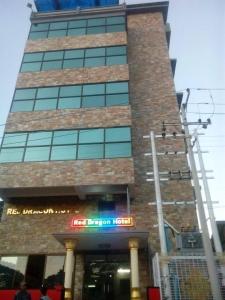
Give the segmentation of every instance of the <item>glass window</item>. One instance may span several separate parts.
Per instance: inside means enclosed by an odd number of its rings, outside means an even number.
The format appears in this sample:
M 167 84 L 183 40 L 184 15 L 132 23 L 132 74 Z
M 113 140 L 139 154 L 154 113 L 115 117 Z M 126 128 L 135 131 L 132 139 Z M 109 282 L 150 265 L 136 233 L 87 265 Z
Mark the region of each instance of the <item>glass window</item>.
M 58 96 L 58 94 L 59 88 L 57 87 L 48 87 L 46 88 L 38 88 L 37 97 L 38 98 L 53 98 Z
M 23 62 L 30 62 L 41 61 L 43 56 L 43 52 L 40 52 L 36 53 L 25 53 L 23 58 Z
M 96 27 L 93 27 L 87 28 L 87 34 L 96 34 L 105 33 L 106 31 L 105 26 L 100 26 Z
M 104 129 L 82 129 L 84 130 L 80 130 L 79 135 L 79 143 L 100 143 L 104 141 Z
M 53 22 L 55 23 L 50 23 L 50 30 L 65 29 L 67 28 L 67 22 Z
M 69 29 L 68 32 L 68 36 L 76 36 L 85 35 L 86 33 L 86 28 L 79 28 L 75 29 Z
M 65 59 L 78 58 L 83 58 L 84 56 L 84 50 L 68 50 L 66 51 L 65 52 L 65 57 L 64 57 Z
M 17 89 L 15 92 L 14 96 L 14 100 L 18 100 L 33 99 L 35 98 L 36 90 L 37 89 Z
M 88 145 L 79 145 L 78 152 L 78 159 L 92 159 L 103 158 L 103 144 L 90 144 Z
M 86 58 L 85 61 L 85 67 L 93 67 L 105 65 L 105 57 L 97 57 L 95 58 Z
M 108 17 L 106 20 L 107 25 L 120 24 L 126 23 L 125 22 L 125 17 L 123 16 L 116 16 L 114 17 Z
M 106 92 L 107 94 L 124 93 L 128 93 L 128 82 L 121 82 L 117 83 L 107 83 L 106 86 Z
M 106 60 L 107 58 L 106 63 L 106 65 L 112 65 L 125 64 L 127 63 L 127 59 L 126 56 L 113 56 L 111 57 L 107 57 Z
M 129 127 L 120 127 L 116 128 L 106 128 L 105 131 L 105 141 L 107 142 L 124 141 L 129 141 L 131 140 L 130 129 Z
M 44 55 L 44 61 L 52 60 L 56 60 L 63 59 L 63 57 L 64 51 L 53 51 L 51 52 L 46 52 Z
M 105 96 L 100 96 L 101 95 L 97 96 L 87 96 L 82 98 L 82 107 L 101 107 L 105 105 Z
M 96 18 L 92 19 L 88 19 L 88 27 L 93 26 L 105 25 L 105 18 Z
M 22 64 L 20 72 L 31 72 L 40 71 L 41 67 L 41 62 L 36 62 L 32 63 L 24 63 Z
M 103 84 L 88 84 L 83 86 L 83 95 L 93 95 L 104 94 L 105 92 L 105 85 Z
M 46 62 L 43 62 L 42 66 L 42 70 L 43 70 L 47 71 L 46 70 L 61 69 L 62 65 L 62 61 L 50 61 Z
M 25 146 L 27 137 L 27 133 L 10 133 L 8 134 L 6 133 L 3 140 L 2 147 L 16 147 Z
M 67 31 L 65 30 L 55 30 L 53 31 L 49 31 L 48 36 L 49 38 L 56 37 L 66 36 L 67 35 Z
M 81 85 L 78 85 L 74 86 L 69 86 L 61 87 L 60 90 L 60 95 L 61 97 L 74 96 L 80 96 L 81 94 L 81 90 L 82 86 Z
M 107 47 L 106 51 L 106 55 L 108 56 L 121 55 L 126 55 L 126 46 L 116 46 L 112 47 Z
M 45 286 L 49 286 L 48 287 L 53 289 L 56 285 L 60 284 L 62 287 L 64 284 L 64 268 L 65 256 L 63 255 L 59 256 L 47 256 L 46 259 L 46 264 L 44 277 L 45 281 L 44 279 Z
M 32 111 L 33 110 L 34 102 L 33 100 L 28 100 L 30 101 L 16 101 L 12 103 L 11 112 L 30 111 Z
M 86 27 L 86 24 L 87 20 L 78 20 L 74 21 L 70 21 L 69 24 L 68 28 L 73 28 Z
M 72 59 L 68 60 L 64 60 L 63 65 L 63 69 L 75 68 L 79 68 L 83 67 L 83 59 Z
M 78 135 L 77 130 L 61 130 L 59 131 L 55 131 L 53 137 L 53 143 L 54 145 L 67 144 L 76 144 L 77 142 L 77 137 Z
M 44 145 L 49 145 L 51 144 L 52 132 L 50 131 L 46 131 L 41 132 L 35 132 L 29 133 L 27 145 L 29 146 Z
M 72 98 L 70 97 L 68 98 L 60 98 L 58 104 L 58 109 L 67 109 L 80 108 L 81 104 L 81 99 L 80 97 L 76 97 Z
M 49 160 L 50 147 L 46 147 L 45 146 L 41 147 L 30 147 L 26 148 L 24 161 L 45 161 Z
M 127 105 L 129 103 L 129 99 L 128 94 L 116 94 L 114 95 L 106 95 L 106 106 L 110 106 L 123 105 Z
M 21 162 L 23 158 L 24 148 L 2 148 L 0 151 L 0 161 L 1 163 L 8 162 Z
M 45 255 L 29 255 L 27 265 L 26 273 L 25 278 L 26 276 L 26 281 L 28 285 L 31 289 L 39 289 L 43 282 L 44 269 L 45 265 Z
M 28 257 L 26 256 L 10 256 L 8 257 L 1 257 L 0 260 L 0 274 L 1 289 L 7 289 L 18 288 L 19 284 L 24 280 Z
M 77 146 L 73 145 L 69 145 L 65 146 L 54 146 L 52 147 L 51 156 L 51 160 L 75 160 L 76 158 L 76 150 Z
M 48 32 L 46 31 L 42 31 L 40 32 L 31 32 L 29 35 L 29 39 L 35 40 L 38 39 L 42 39 L 47 38 L 47 36 Z
M 86 49 L 85 57 L 96 57 L 105 56 L 105 48 L 95 48 L 91 49 Z
M 120 32 L 125 31 L 125 25 L 121 24 L 122 25 L 115 25 L 107 26 L 107 32 Z
M 39 23 L 37 24 L 32 24 L 31 29 L 32 32 L 37 31 L 44 31 L 48 30 L 49 24 L 50 23 Z
M 110 144 L 105 144 L 105 158 L 123 157 L 130 157 L 131 155 L 131 143 L 112 143 Z
M 35 105 L 34 109 L 35 111 L 48 110 L 55 110 L 57 105 L 57 99 L 46 99 L 42 100 L 37 100 L 35 101 Z

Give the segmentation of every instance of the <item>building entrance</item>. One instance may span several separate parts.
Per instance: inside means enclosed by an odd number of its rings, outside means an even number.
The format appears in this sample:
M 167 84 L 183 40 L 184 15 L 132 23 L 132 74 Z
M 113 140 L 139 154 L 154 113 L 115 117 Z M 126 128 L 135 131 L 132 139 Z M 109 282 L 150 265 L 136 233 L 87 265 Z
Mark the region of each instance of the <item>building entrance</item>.
M 130 271 L 129 256 L 125 254 L 104 254 L 100 255 L 99 254 L 95 255 L 85 255 L 85 269 L 83 289 L 83 300 L 130 300 Z

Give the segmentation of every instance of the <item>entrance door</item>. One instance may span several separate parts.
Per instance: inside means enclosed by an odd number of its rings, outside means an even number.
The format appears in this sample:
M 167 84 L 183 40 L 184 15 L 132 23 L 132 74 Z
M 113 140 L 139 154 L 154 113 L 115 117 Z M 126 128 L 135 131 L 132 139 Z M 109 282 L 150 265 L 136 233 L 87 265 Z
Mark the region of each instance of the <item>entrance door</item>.
M 117 255 L 113 254 L 113 255 L 107 254 L 109 255 L 87 255 L 85 258 L 85 269 L 83 289 L 83 300 L 130 300 L 130 276 L 129 255 Z

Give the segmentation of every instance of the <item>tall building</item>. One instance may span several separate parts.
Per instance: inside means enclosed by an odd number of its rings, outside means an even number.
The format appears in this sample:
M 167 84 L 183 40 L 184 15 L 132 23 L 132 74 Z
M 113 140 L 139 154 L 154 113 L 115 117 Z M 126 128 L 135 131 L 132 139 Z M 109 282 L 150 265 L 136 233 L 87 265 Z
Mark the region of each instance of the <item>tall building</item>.
M 88 300 L 111 300 L 146 299 L 146 287 L 154 285 L 152 256 L 160 251 L 158 223 L 153 182 L 148 182 L 146 172 L 152 172 L 152 158 L 144 154 L 151 151 L 150 140 L 142 138 L 153 130 L 157 135 L 162 133 L 163 122 L 175 124 L 167 128 L 168 132 L 181 131 L 180 119 L 173 79 L 173 70 L 168 52 L 169 34 L 166 24 L 168 2 L 125 5 L 102 6 L 106 1 L 99 1 L 97 7 L 94 0 L 86 3 L 89 7 L 73 8 L 75 1 L 36 1 L 38 12 L 31 13 L 31 26 L 1 146 L 0 159 L 0 195 L 5 202 L 0 228 L 0 287 L 2 291 L 16 288 L 24 277 L 31 289 L 37 289 L 44 283 L 51 289 L 61 286 L 65 286 L 65 299 Z M 186 228 L 197 227 L 195 206 L 163 205 L 165 227 L 167 234 L 167 250 L 171 253 L 178 251 L 174 236 Z M 174 180 L 161 182 L 162 198 L 164 202 L 193 201 L 193 193 L 190 181 L 175 176 Z M 185 154 L 171 156 L 162 154 L 158 159 L 160 171 L 186 170 L 188 166 Z M 178 138 L 169 140 L 161 139 L 156 141 L 158 152 L 185 151 L 184 141 Z

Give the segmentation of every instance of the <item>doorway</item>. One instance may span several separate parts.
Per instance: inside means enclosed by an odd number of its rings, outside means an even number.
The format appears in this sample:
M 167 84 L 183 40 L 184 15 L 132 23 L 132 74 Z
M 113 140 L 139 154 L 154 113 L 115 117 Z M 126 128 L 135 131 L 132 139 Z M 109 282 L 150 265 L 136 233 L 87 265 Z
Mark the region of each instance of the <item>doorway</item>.
M 83 290 L 83 300 L 130 300 L 130 273 L 129 254 L 92 254 L 85 256 L 85 268 Z

